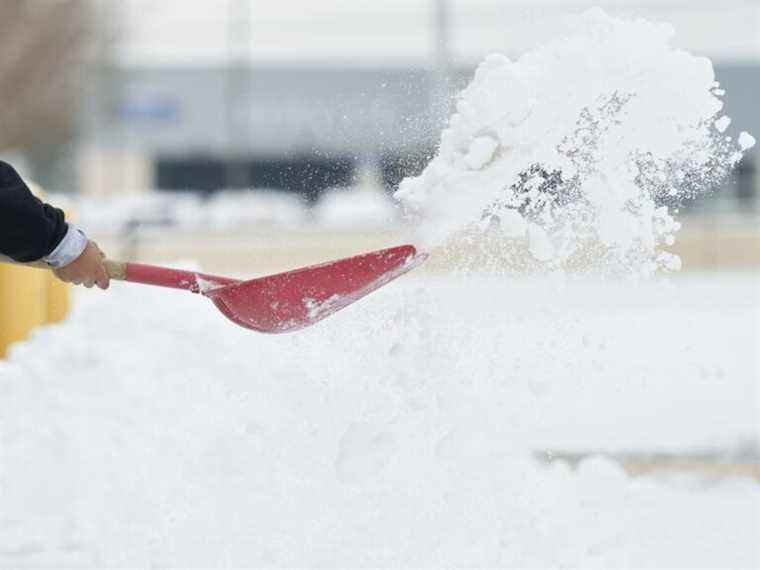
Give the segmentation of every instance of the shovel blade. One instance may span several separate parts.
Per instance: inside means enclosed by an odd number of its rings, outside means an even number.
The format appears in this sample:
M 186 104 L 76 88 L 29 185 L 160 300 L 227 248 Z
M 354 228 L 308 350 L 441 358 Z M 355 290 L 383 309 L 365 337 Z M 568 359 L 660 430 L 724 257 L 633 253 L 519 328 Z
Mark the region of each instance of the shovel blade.
M 246 328 L 265 333 L 283 333 L 295 331 L 312 325 L 355 302 L 421 264 L 428 256 L 418 253 L 412 245 L 406 245 L 265 277 L 236 283 L 212 289 L 204 292 L 224 315 L 237 324 Z

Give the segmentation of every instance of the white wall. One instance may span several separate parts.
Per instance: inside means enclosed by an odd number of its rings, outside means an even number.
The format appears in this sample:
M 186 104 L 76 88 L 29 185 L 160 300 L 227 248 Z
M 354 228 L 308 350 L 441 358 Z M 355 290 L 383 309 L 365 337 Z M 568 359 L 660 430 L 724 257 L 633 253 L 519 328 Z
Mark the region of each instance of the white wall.
M 676 45 L 718 60 L 760 61 L 760 3 L 753 0 L 449 0 L 452 14 L 452 44 L 454 57 L 461 63 L 474 63 L 493 50 L 515 55 L 562 30 L 564 18 L 597 4 L 613 14 L 671 22 L 676 27 Z M 409 63 L 418 65 L 430 60 L 435 44 L 432 29 L 434 0 L 384 0 L 377 2 L 350 0 L 285 0 L 281 1 L 249 0 L 252 20 L 250 53 L 255 62 L 329 62 L 371 65 Z M 245 0 L 205 0 L 198 2 L 183 0 L 124 0 L 120 5 L 123 25 L 119 54 L 122 62 L 144 64 L 173 63 L 194 64 L 224 61 L 230 54 L 228 35 L 232 1 L 244 6 Z

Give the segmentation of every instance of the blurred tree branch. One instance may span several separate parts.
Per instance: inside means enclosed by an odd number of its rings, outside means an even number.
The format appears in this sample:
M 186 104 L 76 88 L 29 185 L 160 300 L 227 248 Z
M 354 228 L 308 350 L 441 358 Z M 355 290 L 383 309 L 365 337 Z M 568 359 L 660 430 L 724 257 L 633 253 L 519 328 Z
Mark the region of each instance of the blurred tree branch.
M 21 149 L 64 142 L 70 139 L 75 132 L 78 104 L 82 91 L 85 60 L 96 40 L 95 25 L 95 10 L 91 0 L 1 0 L 0 5 L 0 149 Z

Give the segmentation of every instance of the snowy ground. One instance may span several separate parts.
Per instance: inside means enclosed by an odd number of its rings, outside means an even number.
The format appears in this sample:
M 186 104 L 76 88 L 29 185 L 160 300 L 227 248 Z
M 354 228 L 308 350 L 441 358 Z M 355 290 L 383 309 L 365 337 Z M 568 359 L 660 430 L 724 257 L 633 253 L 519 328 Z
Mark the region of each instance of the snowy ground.
M 542 280 L 410 276 L 314 328 L 292 336 L 260 336 L 229 325 L 205 300 L 181 293 L 118 285 L 108 293 L 85 292 L 68 324 L 39 332 L 31 342 L 16 347 L 9 362 L 0 363 L 0 567 L 337 566 L 687 567 L 744 568 L 760 565 L 760 483 L 745 478 L 709 482 L 694 474 L 667 478 L 628 478 L 614 459 L 587 458 L 575 470 L 558 460 L 547 466 L 531 458 L 540 450 L 683 453 L 757 447 L 760 373 L 757 352 L 760 322 L 757 275 L 681 275 L 668 284 L 571 283 L 562 289 Z

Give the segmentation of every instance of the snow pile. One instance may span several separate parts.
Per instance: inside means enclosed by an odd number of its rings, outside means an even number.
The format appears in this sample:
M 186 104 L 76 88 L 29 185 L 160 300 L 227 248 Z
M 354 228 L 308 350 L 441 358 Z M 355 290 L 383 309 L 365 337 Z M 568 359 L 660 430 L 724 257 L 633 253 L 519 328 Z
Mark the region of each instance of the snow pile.
M 267 224 L 282 228 L 296 228 L 306 223 L 308 217 L 303 204 L 297 196 L 281 191 L 260 189 L 248 191 L 222 191 L 211 195 L 202 207 L 207 213 L 207 218 L 198 226 L 206 229 L 225 230 L 254 227 Z
M 397 227 L 399 217 L 397 205 L 382 191 L 373 192 L 360 187 L 333 189 L 324 194 L 313 208 L 309 208 L 297 195 L 283 191 L 260 189 L 245 191 L 221 191 L 208 195 L 186 192 L 169 192 L 151 191 L 141 195 L 97 200 L 90 198 L 83 198 L 73 203 L 71 210 L 76 213 L 77 222 L 91 233 L 111 235 L 139 226 L 147 228 L 163 227 L 175 229 L 209 231 L 224 233 L 235 231 L 256 229 L 313 230 L 376 230 Z M 63 202 L 66 196 L 53 197 L 52 202 Z
M 320 198 L 314 209 L 314 220 L 319 227 L 340 230 L 361 230 L 386 229 L 392 227 L 396 224 L 398 213 L 397 208 L 385 193 L 381 189 L 356 188 L 347 188 L 333 189 Z
M 396 195 L 420 225 L 420 242 L 428 248 L 462 240 L 463 232 L 502 231 L 505 237 L 527 243 L 537 268 L 558 269 L 580 264 L 626 274 L 649 275 L 662 268 L 678 269 L 680 260 L 661 249 L 672 244 L 679 226 L 667 206 L 711 189 L 726 176 L 755 140 L 743 132 L 736 143 L 722 134 L 731 119 L 719 116 L 723 103 L 710 61 L 670 47 L 673 30 L 669 25 L 617 20 L 594 8 L 579 17 L 568 34 L 513 61 L 501 54 L 488 57 L 457 101 L 456 111 L 442 137 L 438 154 L 421 176 L 404 181 Z
M 293 336 L 263 336 L 233 326 L 204 299 L 183 293 L 116 284 L 107 294 L 83 294 L 72 320 L 62 327 L 40 331 L 30 343 L 16 347 L 9 362 L 0 363 L 0 568 L 206 567 L 757 567 L 760 485 L 742 478 L 715 482 L 688 475 L 670 479 L 628 478 L 615 461 L 599 457 L 586 459 L 576 468 L 557 460 L 546 466 L 531 457 L 542 450 L 685 452 L 728 448 L 757 442 L 757 409 L 750 395 L 759 382 L 755 365 L 757 286 L 756 278 L 680 279 L 677 290 L 663 290 L 650 283 L 632 289 L 620 284 L 570 284 L 560 302 L 542 282 L 506 283 L 500 278 L 416 282 L 410 275 L 321 324 Z
M 91 233 L 113 234 L 125 231 L 134 226 L 179 228 L 221 232 L 263 226 L 272 226 L 285 229 L 302 227 L 308 220 L 307 209 L 297 196 L 273 190 L 260 189 L 249 191 L 221 191 L 207 196 L 189 192 L 169 192 L 149 191 L 141 195 L 96 200 L 90 197 L 79 200 L 72 209 L 76 214 L 77 222 Z

